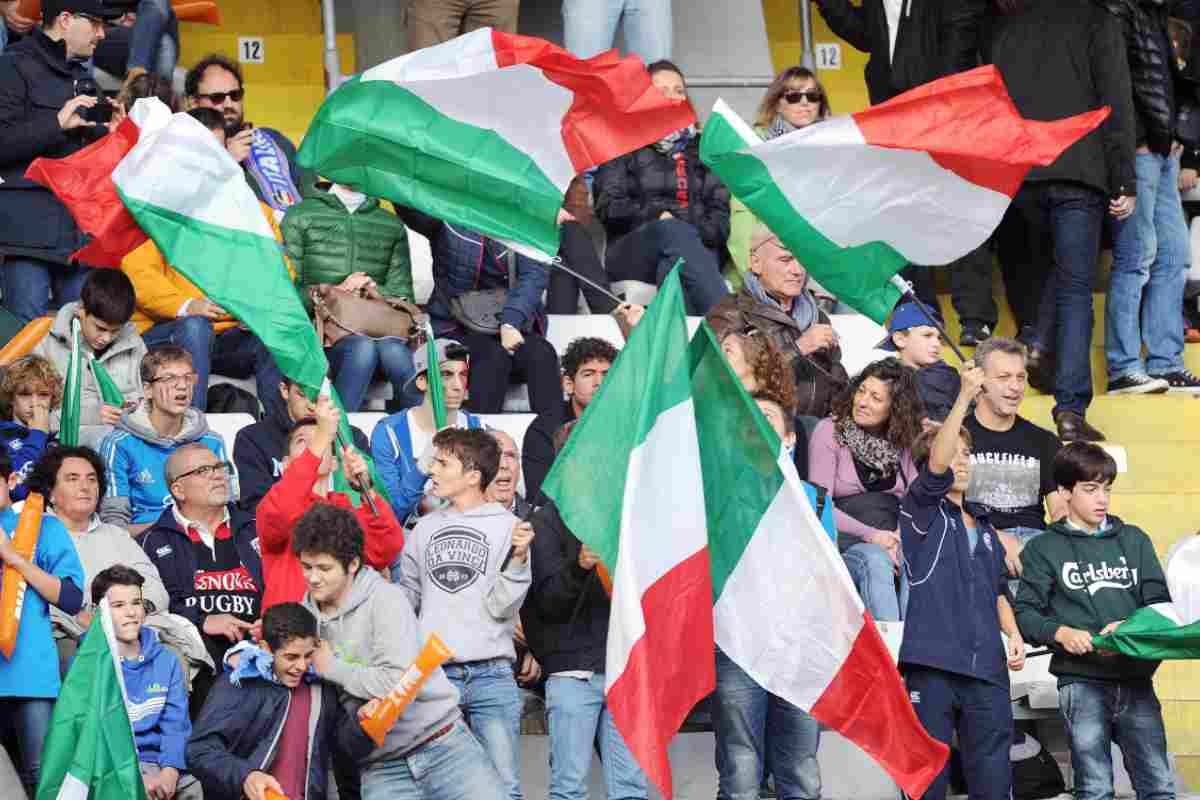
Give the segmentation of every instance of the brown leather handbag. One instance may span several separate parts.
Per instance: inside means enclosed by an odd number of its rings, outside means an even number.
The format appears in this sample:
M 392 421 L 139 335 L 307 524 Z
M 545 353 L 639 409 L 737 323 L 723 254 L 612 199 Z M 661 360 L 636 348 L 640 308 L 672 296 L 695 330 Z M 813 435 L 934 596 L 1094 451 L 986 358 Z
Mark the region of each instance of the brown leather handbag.
M 396 298 L 385 298 L 374 289 L 357 292 L 349 292 L 328 284 L 320 284 L 309 288 L 313 302 L 318 335 L 327 346 L 333 346 L 347 335 L 359 335 L 374 339 L 392 337 L 408 340 L 424 323 L 426 316 L 415 304 Z

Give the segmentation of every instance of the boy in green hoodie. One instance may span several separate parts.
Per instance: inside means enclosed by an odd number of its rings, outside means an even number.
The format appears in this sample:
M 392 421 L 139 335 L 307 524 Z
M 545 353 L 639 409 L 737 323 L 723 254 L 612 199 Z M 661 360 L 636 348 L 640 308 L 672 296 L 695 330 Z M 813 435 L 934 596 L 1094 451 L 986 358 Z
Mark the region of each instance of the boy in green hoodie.
M 1058 679 L 1060 707 L 1069 733 L 1076 800 L 1098 800 L 1114 797 L 1111 746 L 1114 741 L 1120 748 L 1138 798 L 1174 798 L 1174 780 L 1167 756 L 1164 724 L 1151 679 L 1160 662 L 1095 651 L 1092 637 L 1112 632 L 1139 607 L 1170 601 L 1164 574 L 1147 533 L 1107 513 L 1117 464 L 1103 449 L 1092 443 L 1074 442 L 1061 449 L 1054 459 L 1054 478 L 1068 509 L 1067 518 L 1052 525 L 1045 534 L 1030 541 L 1021 554 L 1023 572 L 1014 607 L 1019 628 L 1027 641 L 1047 644 L 1053 651 L 1050 670 Z

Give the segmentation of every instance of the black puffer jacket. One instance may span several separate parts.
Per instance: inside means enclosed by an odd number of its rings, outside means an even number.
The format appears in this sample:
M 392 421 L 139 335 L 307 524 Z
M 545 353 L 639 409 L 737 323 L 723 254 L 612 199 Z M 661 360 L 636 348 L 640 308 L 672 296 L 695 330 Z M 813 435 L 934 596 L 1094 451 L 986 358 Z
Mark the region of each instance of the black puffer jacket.
M 676 166 L 672 155 L 659 152 L 654 146 L 646 146 L 599 167 L 594 184 L 595 211 L 605 229 L 610 244 L 644 224 L 657 220 L 664 211 L 670 211 L 675 217 L 696 226 L 704 245 L 717 252 L 725 247 L 730 228 L 729 192 L 716 175 L 701 162 L 699 154 L 699 133 L 683 148 L 682 155 L 686 162 L 688 186 L 688 208 L 681 208 L 677 195 Z
M 1137 145 L 1147 145 L 1151 151 L 1160 155 L 1169 154 L 1174 138 L 1177 84 L 1179 73 L 1167 27 L 1169 13 L 1166 0 L 1095 0 L 1099 5 L 1120 20 L 1124 34 L 1134 102 Z
M 91 76 L 82 62 L 67 60 L 65 43 L 53 41 L 38 29 L 0 54 L 0 256 L 28 256 L 56 263 L 69 263 L 70 255 L 83 244 L 83 236 L 66 208 L 47 190 L 23 177 L 29 165 L 37 157 L 61 158 L 72 154 L 107 133 L 107 128 L 82 127 L 63 132 L 56 116 L 68 100 L 75 96 L 75 81 Z

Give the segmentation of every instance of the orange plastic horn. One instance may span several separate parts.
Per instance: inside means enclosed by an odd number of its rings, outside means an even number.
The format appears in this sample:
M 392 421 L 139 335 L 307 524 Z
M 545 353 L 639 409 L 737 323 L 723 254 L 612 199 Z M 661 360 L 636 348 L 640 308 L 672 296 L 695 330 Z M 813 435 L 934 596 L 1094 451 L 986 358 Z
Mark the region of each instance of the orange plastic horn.
M 197 22 L 216 26 L 220 25 L 220 11 L 217 3 L 212 0 L 172 0 L 172 7 L 180 21 Z M 17 8 L 19 15 L 40 22 L 42 14 L 42 0 L 19 0 Z
M 10 340 L 0 349 L 0 367 L 6 367 L 19 358 L 30 353 L 47 334 L 53 325 L 54 318 L 49 316 L 35 318 L 25 326 Z
M 15 649 L 22 613 L 24 596 L 27 586 L 24 578 L 12 565 L 5 564 L 3 571 L 2 586 L 0 590 L 0 652 L 11 661 Z M 44 499 L 39 493 L 30 493 L 26 499 L 12 538 L 13 545 L 23 559 L 32 560 L 38 539 L 44 508 Z
M 602 585 L 607 594 L 611 599 L 613 588 L 613 584 L 611 576 L 604 564 L 600 562 L 596 562 L 595 568 Z
M 289 800 L 285 795 L 268 788 L 265 791 L 264 796 L 264 800 Z
M 451 651 L 436 634 L 431 634 L 428 638 L 413 664 L 407 669 L 396 686 L 381 701 L 371 714 L 360 721 L 360 725 L 378 746 L 382 746 L 386 735 L 432 673 L 452 656 Z

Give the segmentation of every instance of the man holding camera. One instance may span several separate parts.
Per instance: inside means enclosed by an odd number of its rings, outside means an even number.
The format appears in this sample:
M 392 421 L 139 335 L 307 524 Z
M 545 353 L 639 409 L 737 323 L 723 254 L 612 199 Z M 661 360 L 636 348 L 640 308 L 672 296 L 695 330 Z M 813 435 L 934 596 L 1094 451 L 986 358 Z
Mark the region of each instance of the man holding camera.
M 124 113 L 101 98 L 86 62 L 104 36 L 104 21 L 118 15 L 100 0 L 44 0 L 43 25 L 0 54 L 0 168 L 0 275 L 4 305 L 24 322 L 48 313 L 52 294 L 56 307 L 78 299 L 88 268 L 72 261 L 72 255 L 85 239 L 65 206 L 48 190 L 23 177 L 30 163 L 37 157 L 60 158 L 68 156 L 106 134 Z

